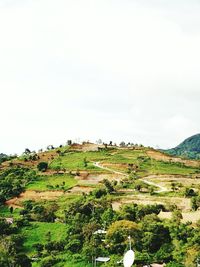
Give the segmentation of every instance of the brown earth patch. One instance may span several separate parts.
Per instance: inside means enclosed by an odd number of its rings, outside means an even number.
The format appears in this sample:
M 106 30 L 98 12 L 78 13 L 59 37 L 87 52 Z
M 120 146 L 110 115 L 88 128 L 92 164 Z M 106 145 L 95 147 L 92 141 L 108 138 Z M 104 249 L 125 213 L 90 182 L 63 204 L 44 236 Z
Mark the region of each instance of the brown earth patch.
M 164 202 L 160 201 L 157 201 L 148 199 L 144 200 L 136 199 L 132 200 L 134 199 L 131 200 L 123 199 L 119 201 L 116 201 L 112 202 L 112 206 L 115 211 L 119 210 L 122 205 L 134 203 L 136 204 L 147 205 L 161 204 L 164 205 Z
M 30 160 L 26 161 L 17 159 L 13 159 L 12 162 L 12 163 L 9 161 L 3 162 L 2 165 L 3 169 L 6 168 L 8 168 L 10 165 L 11 164 L 15 166 L 28 167 L 35 167 L 39 164 L 38 163 L 43 161 L 46 162 L 50 163 L 54 158 L 58 157 L 58 155 L 55 150 L 51 150 L 53 151 L 48 151 L 37 153 L 35 154 L 40 158 L 36 160 Z
M 123 172 L 127 170 L 128 166 L 128 164 L 126 163 L 101 163 L 102 168 L 103 167 L 112 169 L 114 171 L 116 170 L 121 171 Z
M 93 188 L 88 186 L 84 186 L 78 185 L 72 188 L 73 189 L 68 190 L 68 193 L 76 193 L 80 194 L 85 193 L 87 194 L 93 190 Z
M 182 212 L 182 217 L 183 217 L 182 221 L 183 223 L 190 222 L 191 222 L 195 224 L 199 219 L 200 221 L 200 210 L 192 212 Z M 160 212 L 160 214 L 158 216 L 162 219 L 171 219 L 172 217 L 172 212 Z
M 115 180 L 119 182 L 122 178 L 123 176 L 119 174 L 99 174 L 95 173 L 91 174 L 87 173 L 87 175 L 82 175 L 76 176 L 76 178 L 82 186 L 83 185 L 96 185 L 100 183 L 105 179 L 110 180 L 108 181 L 113 181 Z
M 151 180 L 156 183 L 157 183 L 162 186 L 166 186 L 169 188 L 171 188 L 171 184 L 174 183 L 179 183 L 184 186 L 198 187 L 200 184 L 200 179 L 194 176 L 190 176 L 172 175 L 152 175 L 144 178 L 147 179 Z
M 56 199 L 64 194 L 64 192 L 62 191 L 41 191 L 27 190 L 19 195 L 19 197 L 13 198 L 9 200 L 7 200 L 5 204 L 8 206 L 18 207 L 22 207 L 21 202 L 25 201 L 26 200 L 32 200 L 36 201 L 41 200 L 49 200 Z
M 70 146 L 70 150 L 81 151 L 98 151 L 98 147 L 102 147 L 103 148 L 104 146 L 91 143 L 87 142 L 83 144 L 73 144 Z
M 175 197 L 160 197 L 145 195 L 139 194 L 141 195 L 128 195 L 117 201 L 114 201 L 114 207 L 112 208 L 118 208 L 122 205 L 128 203 L 133 203 L 145 205 L 152 204 L 175 205 L 174 204 L 181 210 L 185 212 L 190 212 L 191 208 L 190 201 L 191 200 L 187 198 Z

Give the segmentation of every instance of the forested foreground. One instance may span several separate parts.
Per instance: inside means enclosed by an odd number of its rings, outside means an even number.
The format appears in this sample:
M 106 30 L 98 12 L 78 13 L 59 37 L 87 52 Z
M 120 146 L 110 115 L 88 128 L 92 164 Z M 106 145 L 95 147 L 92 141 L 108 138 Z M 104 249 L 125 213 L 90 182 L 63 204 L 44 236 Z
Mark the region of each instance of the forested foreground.
M 157 215 L 162 207 L 157 205 L 144 207 L 136 204 L 124 205 L 122 209 L 118 212 L 113 211 L 109 201 L 109 196 L 101 196 L 100 193 L 98 199 L 94 195 L 79 197 L 65 212 L 65 222 L 55 222 L 55 210 L 53 206 L 48 207 L 49 210 L 41 205 L 39 206 L 29 202 L 21 212 L 19 218 L 15 220 L 11 225 L 2 218 L 0 222 L 0 232 L 1 236 L 0 245 L 0 266 L 31 266 L 31 259 L 37 262 L 38 266 L 68 266 L 67 261 L 90 263 L 95 256 L 110 256 L 111 260 L 107 266 L 116 266 L 116 262 L 122 259 L 123 254 L 128 248 L 128 243 L 127 236 L 131 236 L 133 247 L 136 253 L 136 266 L 154 262 L 167 263 L 167 266 L 195 266 L 195 262 L 200 255 L 200 225 L 194 228 L 190 223 L 184 224 L 180 222 L 180 214 L 174 211 L 174 218 L 170 221 L 163 221 L 159 219 Z M 42 239 L 31 248 L 31 258 L 27 256 L 27 247 L 23 246 L 27 242 L 25 232 L 33 227 L 35 221 L 42 222 L 47 231 L 44 239 Z M 57 231 L 62 230 L 59 235 L 53 237 L 52 224 L 57 228 Z M 106 234 L 97 233 L 99 229 L 106 229 Z

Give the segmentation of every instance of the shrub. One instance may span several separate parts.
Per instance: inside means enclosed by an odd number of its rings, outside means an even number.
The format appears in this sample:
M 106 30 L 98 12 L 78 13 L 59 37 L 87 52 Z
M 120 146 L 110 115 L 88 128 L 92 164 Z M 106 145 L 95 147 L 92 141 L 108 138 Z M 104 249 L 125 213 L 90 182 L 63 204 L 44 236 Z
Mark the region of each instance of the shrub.
M 46 162 L 41 162 L 37 165 L 37 169 L 40 171 L 45 172 L 46 171 L 48 167 L 48 163 Z

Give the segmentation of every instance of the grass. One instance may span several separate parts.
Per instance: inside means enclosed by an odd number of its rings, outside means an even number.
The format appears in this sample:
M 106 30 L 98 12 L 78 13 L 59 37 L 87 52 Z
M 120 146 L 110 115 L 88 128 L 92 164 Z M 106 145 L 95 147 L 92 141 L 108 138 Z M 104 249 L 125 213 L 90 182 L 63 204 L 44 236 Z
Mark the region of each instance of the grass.
M 95 171 L 103 173 L 107 171 L 100 169 L 93 165 L 93 162 L 98 162 L 108 164 L 114 164 L 110 168 L 114 170 L 123 172 L 127 173 L 128 169 L 128 164 L 132 163 L 140 167 L 139 168 L 138 175 L 141 177 L 146 176 L 152 174 L 164 174 L 185 175 L 194 174 L 200 171 L 196 168 L 188 167 L 180 163 L 167 162 L 154 160 L 149 158 L 146 153 L 145 149 L 138 150 L 122 149 L 111 149 L 113 150 L 108 150 L 96 152 L 89 151 L 87 152 L 72 152 L 59 157 L 54 159 L 50 164 L 50 168 L 55 169 L 59 166 L 68 170 L 76 170 Z M 88 160 L 87 166 L 84 165 L 84 159 Z
M 96 161 L 101 160 L 105 158 L 105 154 L 101 152 L 72 152 L 74 153 L 69 153 L 64 155 L 57 158 L 52 161 L 49 167 L 52 169 L 56 169 L 59 165 L 61 168 L 65 168 L 68 170 L 78 170 L 76 169 L 83 170 L 99 170 L 90 162 L 92 161 Z M 87 161 L 91 161 L 87 164 L 87 166 L 84 165 L 84 161 L 85 157 Z
M 66 190 L 70 188 L 71 188 L 77 184 L 77 180 L 73 177 L 75 176 L 70 175 L 66 174 L 68 175 L 56 175 L 46 176 L 46 175 L 38 177 L 37 180 L 33 181 L 26 186 L 26 189 L 29 190 L 43 191 L 54 190 Z
M 66 238 L 66 234 L 67 227 L 65 224 L 61 223 L 51 223 L 39 222 L 35 222 L 30 224 L 30 226 L 23 227 L 21 232 L 25 237 L 24 249 L 25 251 L 24 252 L 28 254 L 30 257 L 35 255 L 36 253 L 36 249 L 35 251 L 34 245 L 38 243 L 42 244 L 46 244 L 48 242 L 47 235 L 49 231 L 51 234 L 51 241 L 56 241 L 63 240 Z M 59 254 L 59 257 L 62 261 L 59 263 L 54 266 L 61 267 L 91 267 L 91 264 L 88 264 L 84 262 L 73 262 L 73 259 L 70 259 L 68 254 L 64 255 Z M 34 267 L 38 267 L 41 266 L 39 262 L 35 262 L 31 265 Z M 66 242 L 67 244 L 67 239 Z
M 103 170 L 99 170 L 99 168 L 95 167 L 92 162 L 113 163 L 134 163 L 137 159 L 139 156 L 144 155 L 143 152 L 134 150 L 127 150 L 111 149 L 113 150 L 108 150 L 96 152 L 92 151 L 84 152 L 77 152 L 69 153 L 54 159 L 50 164 L 50 169 L 56 169 L 59 165 L 61 168 L 65 168 L 68 170 L 92 170 L 104 172 Z M 86 159 L 88 163 L 86 167 L 84 164 L 84 159 Z
M 179 163 L 171 163 L 162 161 L 150 160 L 150 159 L 140 163 L 140 168 L 139 173 L 141 176 L 145 175 L 156 174 L 160 174 L 179 175 L 188 175 L 197 173 L 199 170 L 196 168 L 186 166 Z
M 61 262 L 55 265 L 55 267 L 92 267 L 92 264 L 84 262 L 74 262 L 69 260 L 69 256 L 67 255 L 66 259 L 64 256 L 63 259 L 64 262 Z
M 9 217 L 18 218 L 20 217 L 19 211 L 20 213 L 20 209 L 14 209 L 12 214 L 10 211 L 10 208 L 7 206 L 1 206 L 0 209 L 0 217 L 4 217 L 11 218 Z
M 67 255 L 69 254 L 65 254 L 58 257 L 61 259 L 61 260 L 62 261 L 54 265 L 56 267 L 91 267 L 94 266 L 90 263 L 87 263 L 83 261 L 79 262 L 73 262 L 72 256 Z M 41 266 L 40 262 L 33 262 L 32 265 L 34 267 L 39 267 Z
M 73 152 L 66 154 L 65 155 L 55 159 L 51 162 L 50 167 L 53 168 L 59 164 L 63 167 L 74 169 L 76 170 L 78 168 L 83 169 L 81 168 L 88 168 L 86 167 L 84 167 L 84 157 L 87 161 L 92 162 L 99 161 L 103 162 L 106 161 L 118 163 L 130 163 L 140 155 L 141 155 L 141 152 L 137 151 L 123 150 L 113 149 L 111 150 L 96 151 L 80 152 Z M 89 168 L 93 167 L 88 163 L 88 167 Z
M 47 235 L 49 231 L 51 234 L 51 239 L 52 241 L 57 240 L 55 241 L 63 240 L 66 236 L 66 232 L 67 228 L 65 224 L 61 223 L 53 223 L 37 222 L 33 222 L 35 223 L 30 223 L 30 226 L 23 227 L 21 231 L 21 232 L 25 237 L 25 241 L 24 246 L 25 252 L 29 254 L 30 255 L 35 255 L 33 254 L 37 252 L 34 248 L 34 244 L 39 243 L 43 244 L 47 243 Z

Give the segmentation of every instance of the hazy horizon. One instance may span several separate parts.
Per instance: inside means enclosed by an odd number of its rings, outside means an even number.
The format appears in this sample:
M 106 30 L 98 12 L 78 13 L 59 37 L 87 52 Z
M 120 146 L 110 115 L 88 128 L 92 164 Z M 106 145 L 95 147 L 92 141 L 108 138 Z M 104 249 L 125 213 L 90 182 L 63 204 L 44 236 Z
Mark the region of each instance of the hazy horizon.
M 199 121 L 200 78 L 199 74 L 200 64 L 200 2 L 196 0 L 189 1 L 171 0 L 118 0 L 114 1 L 96 0 L 91 1 L 87 0 L 42 0 L 38 1 L 22 0 L 0 0 L 0 7 L 0 84 L 1 92 L 0 103 L 1 121 L 0 144 L 0 153 L 22 153 L 27 147 L 34 151 L 50 144 L 57 145 L 64 143 L 69 139 L 77 139 L 95 141 L 99 139 L 117 142 L 125 141 L 163 148 L 173 148 L 186 138 L 200 132 Z

